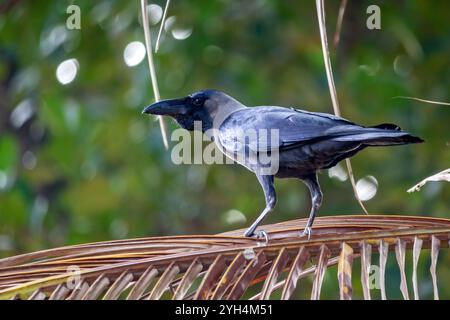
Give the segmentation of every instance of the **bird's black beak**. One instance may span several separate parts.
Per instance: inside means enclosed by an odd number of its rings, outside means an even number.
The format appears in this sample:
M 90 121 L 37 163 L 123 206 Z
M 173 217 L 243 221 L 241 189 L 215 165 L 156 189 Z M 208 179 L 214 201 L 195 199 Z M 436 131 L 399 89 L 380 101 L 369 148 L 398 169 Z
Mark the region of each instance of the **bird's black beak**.
M 185 113 L 186 111 L 186 98 L 178 99 L 163 100 L 155 103 L 145 108 L 142 112 L 143 114 L 162 115 L 173 116 Z

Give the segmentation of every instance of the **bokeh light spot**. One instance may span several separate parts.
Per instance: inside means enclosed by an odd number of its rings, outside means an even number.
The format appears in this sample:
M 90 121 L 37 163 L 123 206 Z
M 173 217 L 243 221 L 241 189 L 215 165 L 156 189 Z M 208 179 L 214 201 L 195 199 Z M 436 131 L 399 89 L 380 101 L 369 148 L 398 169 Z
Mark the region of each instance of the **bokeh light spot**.
M 376 195 L 378 187 L 378 182 L 376 178 L 372 176 L 366 176 L 358 181 L 356 185 L 356 188 L 358 196 L 361 201 L 367 201 L 371 199 Z
M 225 220 L 227 224 L 237 224 L 244 223 L 246 222 L 246 218 L 244 214 L 241 212 L 235 209 L 231 209 L 225 213 Z
M 192 28 L 191 28 L 184 26 L 180 26 L 177 22 L 176 24 L 177 19 L 176 16 L 171 16 L 166 19 L 164 27 L 165 31 L 171 34 L 174 39 L 179 40 L 184 40 L 190 37 L 192 33 Z
M 42 53 L 46 56 L 50 54 L 66 41 L 68 37 L 68 33 L 67 29 L 65 25 L 59 25 L 44 33 L 40 42 L 40 48 Z
M 56 75 L 57 79 L 61 84 L 65 85 L 70 83 L 74 80 L 76 76 L 78 71 L 79 65 L 78 61 L 75 59 L 68 59 L 59 64 L 56 71 Z
M 246 260 L 250 260 L 255 258 L 256 255 L 254 250 L 251 248 L 247 248 L 243 251 L 243 255 Z
M 145 57 L 146 51 L 145 47 L 143 43 L 138 41 L 134 41 L 134 42 L 129 43 L 126 47 L 124 51 L 123 57 L 126 64 L 131 67 L 135 66 L 142 62 L 142 61 Z
M 19 103 L 17 107 L 13 110 L 10 116 L 10 121 L 12 125 L 16 128 L 20 128 L 26 122 L 34 115 L 34 109 L 30 99 L 26 99 Z
M 163 10 L 162 7 L 156 4 L 151 4 L 147 6 L 147 11 L 149 16 L 149 20 L 150 24 L 154 25 L 160 22 L 161 19 L 163 14 Z
M 330 178 L 334 178 L 340 181 L 346 181 L 348 178 L 347 172 L 344 170 L 340 164 L 337 164 L 337 165 L 333 167 L 328 170 L 328 174 Z
M 29 170 L 30 170 L 34 169 L 37 163 L 37 159 L 33 152 L 32 152 L 28 150 L 28 151 L 25 152 L 22 157 L 22 163 L 25 168 Z
M 8 177 L 5 172 L 4 172 L 0 170 L 0 190 L 5 189 L 6 189 L 6 188 L 8 184 Z
M 180 29 L 182 28 L 174 28 L 172 31 L 172 36 L 177 40 L 184 40 L 190 37 L 192 33 L 192 28 Z

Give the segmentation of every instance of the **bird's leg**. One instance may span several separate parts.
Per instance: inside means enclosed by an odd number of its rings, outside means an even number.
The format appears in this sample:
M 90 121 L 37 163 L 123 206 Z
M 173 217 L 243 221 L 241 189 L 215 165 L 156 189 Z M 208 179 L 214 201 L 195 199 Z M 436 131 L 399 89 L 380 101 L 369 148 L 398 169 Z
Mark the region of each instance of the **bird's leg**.
M 258 217 L 249 228 L 245 231 L 244 236 L 251 237 L 255 235 L 258 237 L 264 237 L 267 241 L 268 237 L 266 232 L 262 230 L 258 232 L 255 232 L 256 229 L 268 214 L 272 211 L 275 206 L 276 202 L 276 194 L 274 186 L 274 176 L 270 175 L 260 175 L 257 173 L 257 177 L 263 189 L 266 203 L 266 207 Z
M 265 231 L 263 230 L 261 230 L 255 233 L 255 231 L 258 226 L 262 221 L 268 214 L 271 210 L 272 212 L 272 208 L 268 207 L 266 207 L 263 211 L 248 229 L 245 231 L 244 236 L 249 237 L 251 237 L 255 235 L 258 237 L 267 237 L 267 235 Z
M 303 179 L 304 183 L 306 184 L 310 191 L 311 197 L 311 209 L 309 217 L 305 228 L 301 234 L 301 236 L 308 236 L 309 240 L 312 232 L 311 228 L 315 218 L 315 216 L 322 203 L 322 199 L 323 197 L 317 177 L 317 174 L 313 174 Z

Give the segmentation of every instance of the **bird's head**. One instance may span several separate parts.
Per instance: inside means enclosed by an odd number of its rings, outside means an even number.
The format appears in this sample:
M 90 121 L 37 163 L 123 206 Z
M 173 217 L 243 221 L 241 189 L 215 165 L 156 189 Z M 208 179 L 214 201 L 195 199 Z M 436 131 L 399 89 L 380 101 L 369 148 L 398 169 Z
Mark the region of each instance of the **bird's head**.
M 189 130 L 194 130 L 194 122 L 201 122 L 203 132 L 217 126 L 217 123 L 223 121 L 227 115 L 237 109 L 244 108 L 243 105 L 231 97 L 220 91 L 208 89 L 199 91 L 182 98 L 163 100 L 155 103 L 145 108 L 142 113 L 156 115 L 169 116 L 175 119 L 182 128 Z

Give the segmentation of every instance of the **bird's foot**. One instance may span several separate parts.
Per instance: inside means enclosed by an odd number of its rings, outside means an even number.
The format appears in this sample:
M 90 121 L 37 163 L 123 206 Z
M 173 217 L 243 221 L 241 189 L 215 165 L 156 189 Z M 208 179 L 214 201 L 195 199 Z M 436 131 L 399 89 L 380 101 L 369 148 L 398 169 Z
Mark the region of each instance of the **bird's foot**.
M 305 227 L 305 229 L 300 233 L 300 237 L 304 237 L 307 236 L 308 238 L 308 240 L 310 240 L 312 232 L 312 228 L 310 227 Z
M 269 240 L 267 232 L 263 230 L 260 230 L 255 232 L 255 235 L 257 239 L 264 239 L 266 244 L 270 241 Z
M 245 237 L 253 237 L 257 239 L 261 239 L 265 240 L 265 244 L 267 244 L 269 242 L 269 238 L 267 232 L 263 230 L 259 230 L 252 233 L 246 232 L 244 234 Z

